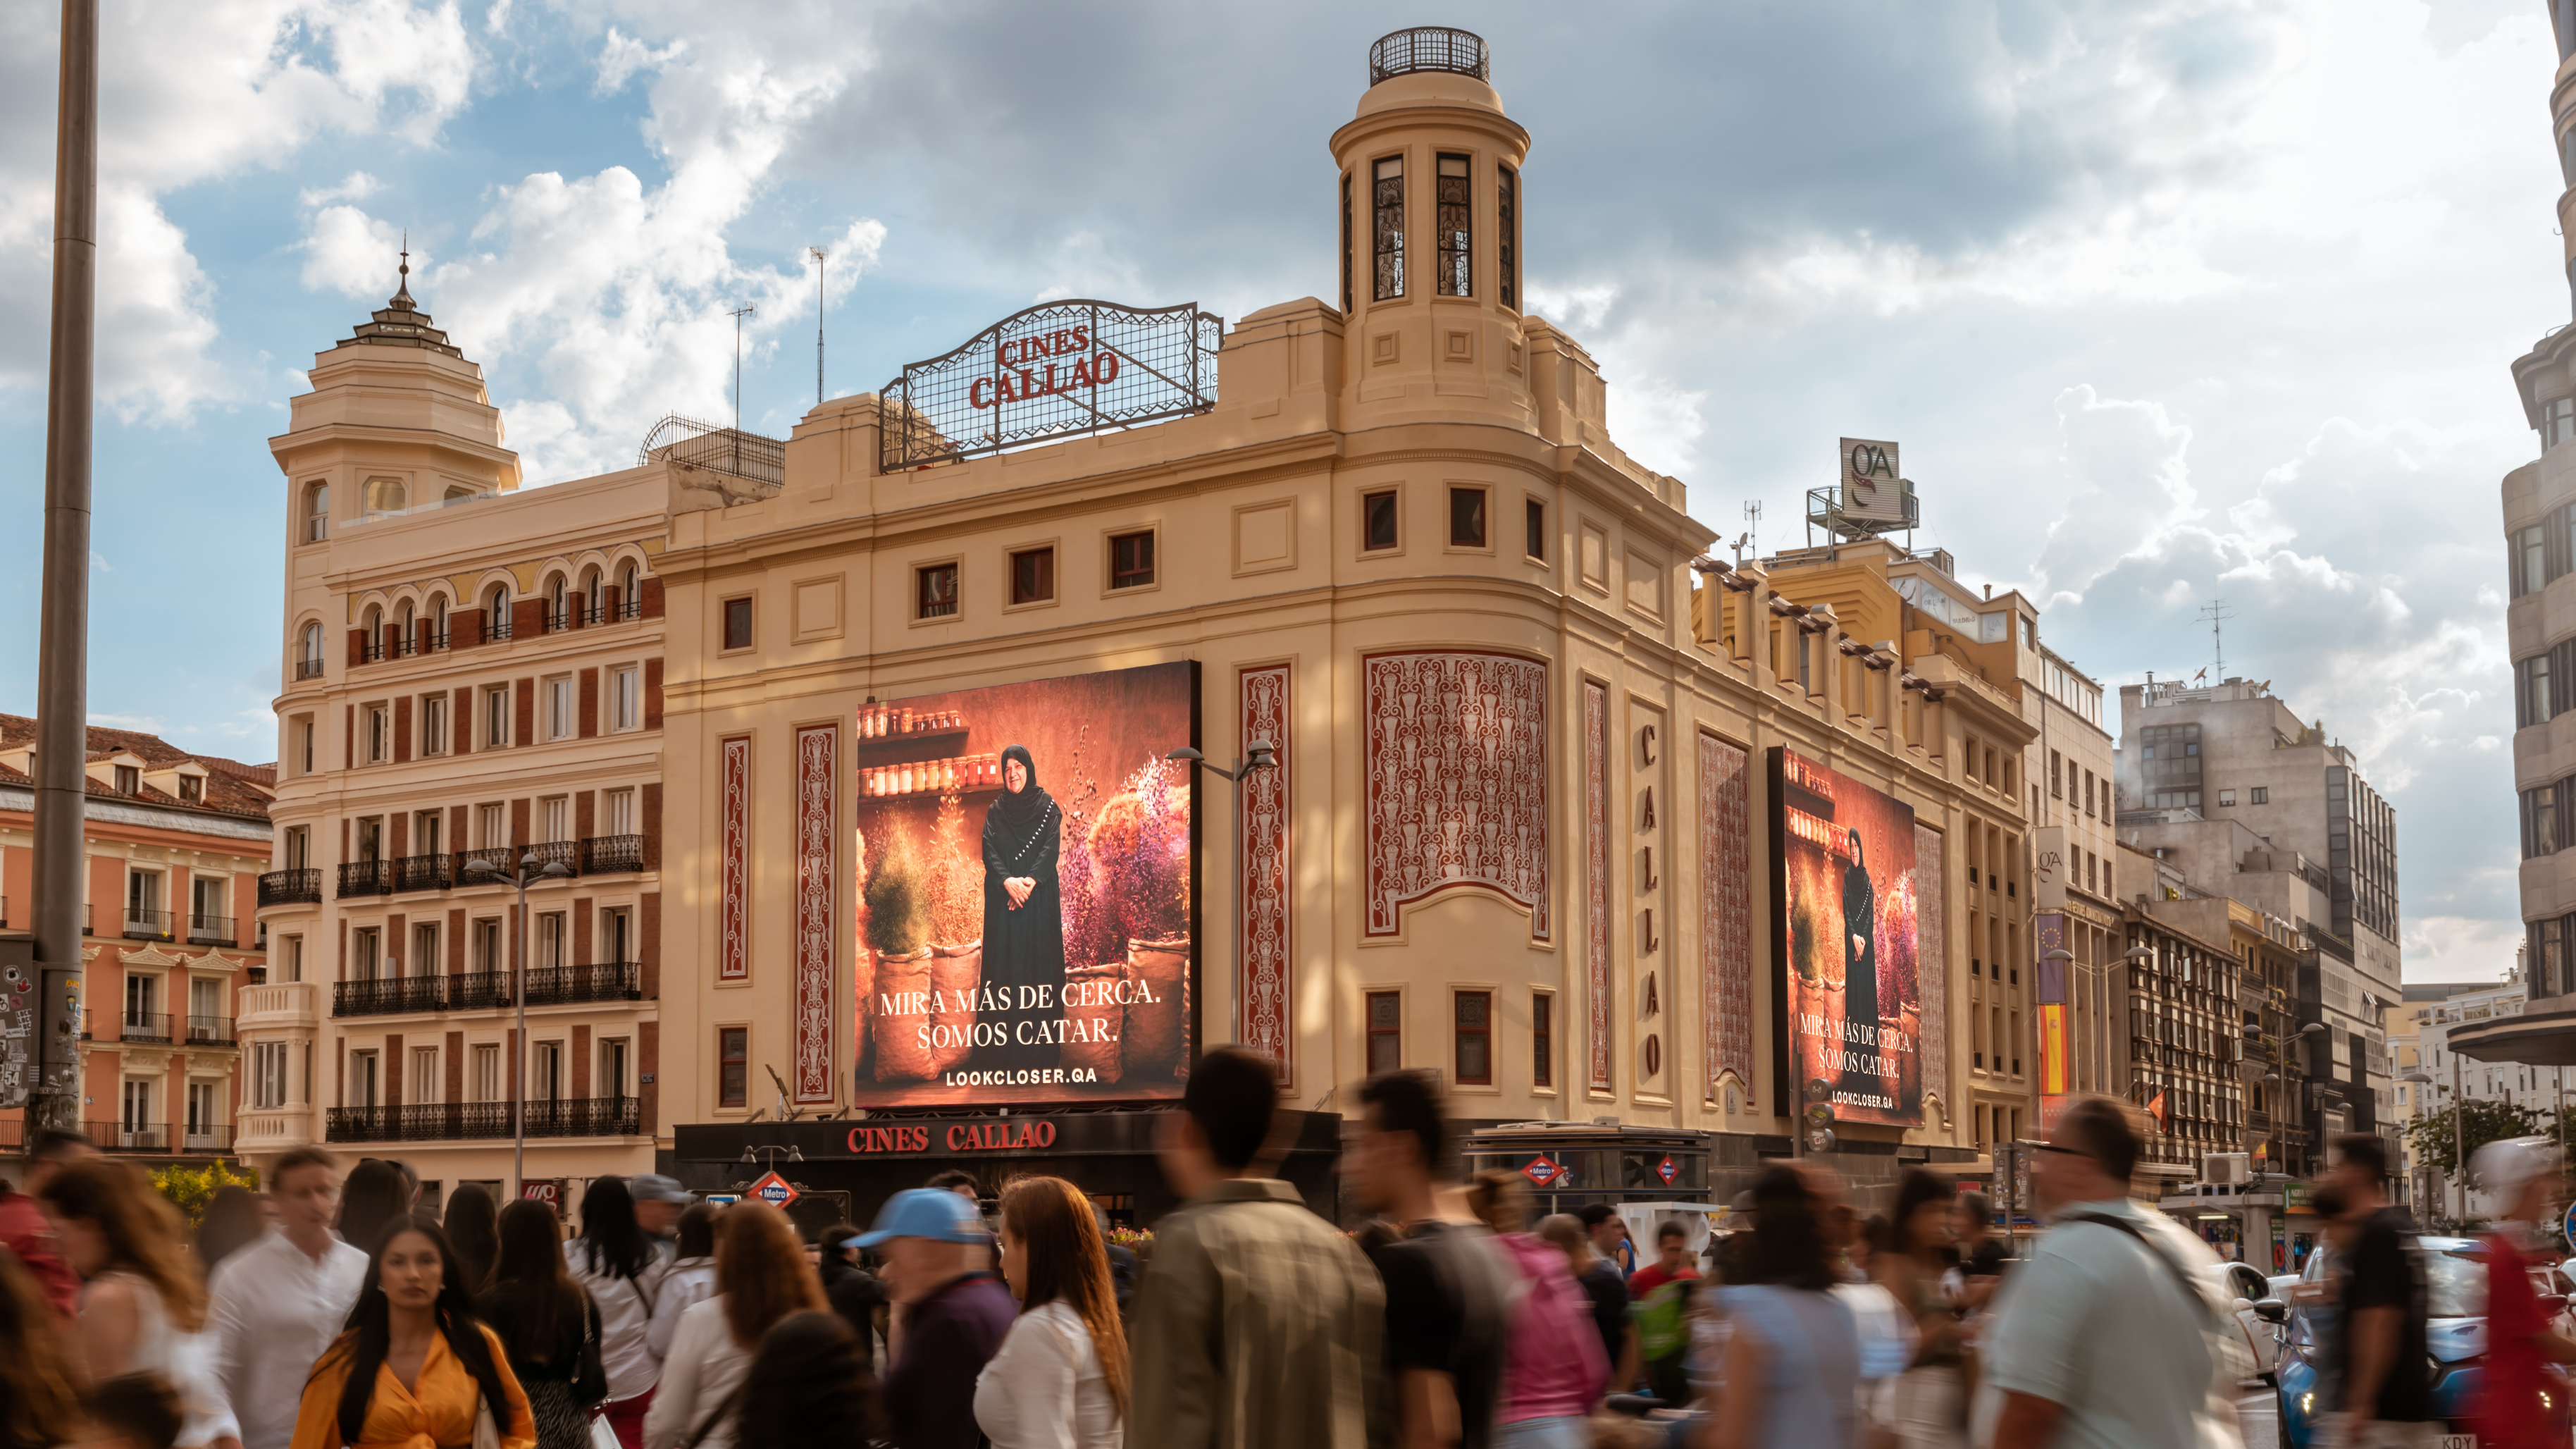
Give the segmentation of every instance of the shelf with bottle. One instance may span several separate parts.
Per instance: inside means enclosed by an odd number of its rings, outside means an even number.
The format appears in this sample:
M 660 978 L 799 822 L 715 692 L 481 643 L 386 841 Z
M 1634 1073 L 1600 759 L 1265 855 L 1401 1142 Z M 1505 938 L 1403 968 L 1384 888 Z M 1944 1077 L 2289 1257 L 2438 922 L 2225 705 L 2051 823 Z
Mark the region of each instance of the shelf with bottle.
M 924 763 L 963 755 L 969 731 L 961 710 L 932 711 L 874 704 L 861 708 L 856 721 L 855 756 L 860 768 Z
M 976 754 L 862 767 L 859 773 L 861 798 L 882 798 L 959 794 L 1002 789 L 1000 755 Z

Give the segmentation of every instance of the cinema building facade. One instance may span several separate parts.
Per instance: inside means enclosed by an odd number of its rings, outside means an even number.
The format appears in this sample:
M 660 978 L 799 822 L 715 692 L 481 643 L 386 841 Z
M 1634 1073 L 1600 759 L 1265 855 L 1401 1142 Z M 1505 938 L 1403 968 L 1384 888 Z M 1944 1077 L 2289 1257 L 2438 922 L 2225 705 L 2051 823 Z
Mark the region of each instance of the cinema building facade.
M 1289 1170 L 1325 1194 L 1335 1115 L 1374 1068 L 1436 1068 L 1469 1123 L 1563 1123 L 1598 1151 L 1558 1189 L 1697 1199 L 1793 1144 L 1792 1082 L 1826 1079 L 1834 1159 L 1873 1182 L 1907 1159 L 1982 1170 L 1981 1126 L 2038 1105 L 2020 1052 L 1950 1014 L 1967 996 L 1969 891 L 2027 898 L 2022 707 L 1913 620 L 1877 553 L 1804 602 L 1773 589 L 1759 565 L 1714 566 L 1681 482 L 1632 461 L 1608 435 L 1603 377 L 1578 341 L 1523 308 L 1521 171 L 1531 138 L 1505 114 L 1474 36 L 1389 36 L 1315 200 L 1338 210 L 1340 289 L 1234 319 L 1072 301 L 1031 309 L 886 386 L 818 405 L 782 444 L 717 429 L 655 440 L 636 469 L 522 491 L 472 363 L 439 346 L 409 298 L 319 362 L 276 453 L 298 493 L 285 640 L 293 675 L 306 622 L 330 643 L 280 700 L 286 770 L 275 812 L 326 878 L 393 855 L 388 890 L 275 906 L 272 933 L 303 936 L 324 1055 L 292 1135 L 346 1137 L 357 1053 L 422 1054 L 401 1103 L 465 1179 L 505 1175 L 507 1107 L 471 1109 L 481 1045 L 518 1055 L 508 1008 L 513 892 L 463 875 L 458 853 L 531 847 L 573 871 L 527 892 L 573 999 L 530 1008 L 530 1041 L 557 1054 L 528 1078 L 558 1134 L 531 1141 L 530 1178 L 664 1167 L 709 1190 L 755 1175 L 746 1147 L 804 1187 L 874 1200 L 955 1160 L 994 1174 L 1052 1163 L 1146 1220 L 1168 1203 L 1149 1161 L 1151 1107 L 1177 1094 L 1190 1046 L 1238 1039 L 1273 1057 L 1302 1120 Z M 356 929 L 402 939 L 435 921 L 438 987 L 395 987 L 403 1017 L 322 1014 L 318 982 L 347 993 Z M 379 477 L 403 484 L 409 511 L 313 534 L 312 479 L 352 523 Z M 399 754 L 427 722 L 401 699 L 446 699 L 444 755 Z M 1622 1132 L 1693 1147 L 1611 1167 Z M 2028 979 L 2027 944 L 1998 935 L 1985 963 Z M 374 1123 L 419 1160 L 379 1075 Z M 1014 917 L 1021 879 L 1059 911 Z M 637 706 L 619 715 L 610 677 L 631 668 Z M 1046 798 L 1012 788 L 1020 745 Z

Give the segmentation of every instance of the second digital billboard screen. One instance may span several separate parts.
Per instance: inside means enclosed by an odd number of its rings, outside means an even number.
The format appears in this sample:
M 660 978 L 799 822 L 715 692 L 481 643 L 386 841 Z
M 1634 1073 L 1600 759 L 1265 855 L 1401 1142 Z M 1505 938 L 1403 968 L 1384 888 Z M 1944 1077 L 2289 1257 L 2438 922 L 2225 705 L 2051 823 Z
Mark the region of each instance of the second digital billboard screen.
M 997 1105 L 1071 1100 L 1116 1101 L 1177 1097 L 1192 1055 L 1196 950 L 1192 869 L 1196 826 L 1189 770 L 1163 757 L 1195 739 L 1196 664 L 1184 662 L 901 699 L 863 708 L 857 723 L 857 1105 Z
M 1878 790 L 1784 748 L 1773 748 L 1770 762 L 1776 873 L 1775 915 L 1785 1059 L 1793 1076 L 1788 1088 L 1804 1097 L 1808 1084 L 1822 1080 L 1837 1120 L 1919 1127 L 1923 1119 L 1920 1037 L 1923 1003 L 1914 874 L 1916 817 L 1912 808 Z

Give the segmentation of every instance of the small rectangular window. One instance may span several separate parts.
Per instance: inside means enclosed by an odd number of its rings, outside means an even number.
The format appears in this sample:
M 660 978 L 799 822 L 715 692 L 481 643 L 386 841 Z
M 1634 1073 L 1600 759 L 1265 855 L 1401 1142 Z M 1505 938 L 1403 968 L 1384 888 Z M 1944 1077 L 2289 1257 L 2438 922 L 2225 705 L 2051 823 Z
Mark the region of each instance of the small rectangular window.
M 1438 241 L 1438 294 L 1445 296 L 1472 296 L 1471 206 L 1468 156 L 1442 153 L 1436 160 L 1436 233 Z
M 1389 157 L 1374 162 L 1372 199 L 1374 272 L 1373 299 L 1388 300 L 1403 297 L 1406 285 L 1404 265 L 1404 193 L 1401 157 Z
M 1461 547 L 1484 548 L 1487 543 L 1487 492 L 1484 488 L 1452 486 L 1449 490 L 1451 545 Z
M 2223 789 L 2218 792 L 2218 805 L 2222 807 L 2233 807 L 2236 803 L 2236 792 L 2232 789 Z
M 1517 227 L 1517 174 L 1510 166 L 1500 166 L 1497 170 L 1497 201 L 1498 223 L 1496 240 L 1498 260 L 1498 299 L 1503 307 L 1518 310 L 1517 275 L 1518 232 Z
M 1363 550 L 1368 551 L 1392 550 L 1398 546 L 1398 494 L 1393 490 L 1383 490 L 1363 494 L 1362 501 Z
M 2268 804 L 2268 787 L 2251 787 L 2249 794 L 2249 803 L 2255 805 Z
M 1491 1030 L 1491 992 L 1461 991 L 1453 994 L 1453 1022 L 1455 1038 L 1455 1065 L 1457 1082 L 1466 1085 L 1489 1085 L 1492 1081 Z
M 1011 554 L 1011 604 L 1018 605 L 1049 601 L 1055 598 L 1055 550 L 1048 547 L 1018 551 Z
M 445 753 L 449 735 L 447 716 L 449 701 L 447 696 L 442 693 L 422 696 L 420 709 L 421 731 L 420 753 L 425 756 L 433 756 Z
M 610 729 L 618 731 L 633 730 L 641 724 L 640 701 L 641 671 L 630 666 L 610 671 Z
M 119 795 L 133 796 L 140 795 L 140 767 L 118 765 L 113 767 L 114 789 Z
M 391 711 L 384 706 L 369 706 L 365 712 L 366 742 L 366 758 L 370 763 L 383 762 L 391 759 Z
M 1118 589 L 1148 586 L 1155 582 L 1155 535 L 1150 530 L 1112 536 L 1109 541 L 1111 556 L 1111 588 Z
M 478 1044 L 471 1048 L 472 1069 L 470 1086 L 473 1100 L 480 1102 L 500 1101 L 503 1095 L 502 1052 L 499 1044 Z
M 725 1027 L 719 1028 L 718 1085 L 720 1106 L 738 1108 L 747 1105 L 748 1077 L 747 1027 Z
M 1366 1060 L 1368 1074 L 1399 1069 L 1402 1065 L 1401 1044 L 1401 994 L 1396 992 L 1375 992 L 1366 994 Z
M 486 749 L 509 745 L 511 711 L 508 688 L 504 686 L 486 689 L 483 696 L 484 706 L 484 734 Z
M 2513 537 L 2513 593 L 2517 597 L 2539 590 L 2547 582 L 2545 534 L 2542 527 L 2536 525 L 2516 531 Z
M 1532 996 L 1532 1085 L 1536 1088 L 1550 1088 L 1553 1084 L 1553 994 L 1539 991 Z
M 952 562 L 916 568 L 916 618 L 927 619 L 955 617 L 959 608 L 958 589 L 959 565 Z
M 569 738 L 575 733 L 576 723 L 574 681 L 568 676 L 559 676 L 546 681 L 547 714 L 546 727 L 547 738 L 558 740 Z
M 1525 501 L 1525 553 L 1529 558 L 1543 562 L 1548 559 L 1547 544 L 1546 509 L 1542 502 L 1533 499 Z
M 753 600 L 745 597 L 725 600 L 722 605 L 722 648 L 727 650 L 751 648 L 753 643 Z

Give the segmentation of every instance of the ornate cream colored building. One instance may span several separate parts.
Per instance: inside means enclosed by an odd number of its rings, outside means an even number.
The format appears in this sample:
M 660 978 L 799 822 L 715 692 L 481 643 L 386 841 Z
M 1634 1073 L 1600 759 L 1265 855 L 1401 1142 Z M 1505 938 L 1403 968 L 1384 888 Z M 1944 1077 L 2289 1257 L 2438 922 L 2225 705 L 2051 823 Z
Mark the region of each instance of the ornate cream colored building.
M 1205 369 L 1213 399 L 1170 419 L 1049 438 L 938 436 L 925 398 L 838 397 L 805 416 L 772 472 L 756 440 L 717 430 L 603 477 L 521 491 L 471 364 L 439 348 L 347 345 L 324 355 L 276 453 L 301 498 L 330 489 L 329 535 L 291 551 L 286 651 L 320 647 L 318 677 L 287 689 L 280 828 L 303 827 L 323 899 L 272 908 L 271 930 L 307 942 L 304 1014 L 278 1026 L 325 1042 L 325 1066 L 274 1139 L 359 1120 L 412 1132 L 417 1097 L 354 1102 L 353 1063 L 506 1041 L 503 1015 L 470 992 L 407 1016 L 330 1014 L 321 988 L 359 996 L 354 936 L 506 918 L 503 891 L 448 882 L 338 895 L 377 819 L 376 860 L 418 857 L 395 822 L 438 817 L 445 851 L 480 849 L 487 801 L 519 842 L 592 839 L 596 824 L 520 834 L 520 804 L 661 788 L 659 818 L 639 803 L 640 870 L 537 887 L 541 911 L 636 910 L 640 999 L 550 1007 L 545 1040 L 628 1040 L 643 1102 L 634 1133 L 546 1142 L 544 1177 L 641 1167 L 651 1147 L 698 1186 L 723 1186 L 745 1140 L 802 1146 L 806 1180 L 866 1195 L 897 1181 L 858 1177 L 854 1095 L 856 720 L 878 701 L 1156 663 L 1197 663 L 1199 746 L 1216 763 L 1272 741 L 1279 768 L 1199 786 L 1197 1022 L 1202 1043 L 1240 1037 L 1276 1058 L 1298 1108 L 1348 1110 L 1350 1084 L 1384 1065 L 1439 1068 L 1459 1117 L 1482 1123 L 1598 1120 L 1709 1136 L 1716 1168 L 1790 1151 L 1777 1033 L 1768 750 L 1783 745 L 1915 809 L 1922 1128 L 1841 1126 L 1836 1158 L 1873 1180 L 1909 1158 L 1980 1171 L 1980 1116 L 2028 1095 L 1991 1061 L 2021 1055 L 2027 1014 L 1962 1017 L 1988 921 L 2027 912 L 2025 750 L 2036 731 L 2018 698 L 1906 632 L 1886 561 L 1853 566 L 1829 591 L 1775 592 L 1760 566 L 1696 568 L 1715 535 L 1688 513 L 1685 485 L 1629 459 L 1607 431 L 1604 378 L 1578 340 L 1525 309 L 1519 172 L 1533 145 L 1487 80 L 1483 43 L 1458 31 L 1378 48 L 1370 86 L 1313 188 L 1343 237 L 1337 297 L 1292 299 L 1204 332 L 1170 367 Z M 434 697 L 478 730 L 489 696 L 628 666 L 659 668 L 638 733 L 599 730 L 424 758 L 394 754 Z M 1033 374 L 1082 324 L 1071 302 L 996 326 L 973 405 L 1056 386 Z M 633 567 L 646 617 L 554 632 L 524 626 L 561 589 L 573 617 Z M 377 660 L 369 620 L 424 621 L 446 608 L 448 647 Z M 489 1138 L 438 1150 L 455 1178 L 495 1176 Z M 1099 1190 L 1155 1206 L 1150 1161 Z M 498 588 L 514 637 L 463 647 L 478 629 Z M 401 481 L 400 516 L 368 517 L 376 477 Z M 379 325 L 428 327 L 404 299 Z

